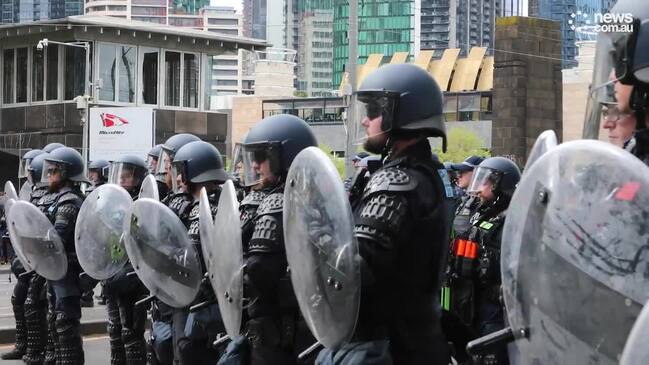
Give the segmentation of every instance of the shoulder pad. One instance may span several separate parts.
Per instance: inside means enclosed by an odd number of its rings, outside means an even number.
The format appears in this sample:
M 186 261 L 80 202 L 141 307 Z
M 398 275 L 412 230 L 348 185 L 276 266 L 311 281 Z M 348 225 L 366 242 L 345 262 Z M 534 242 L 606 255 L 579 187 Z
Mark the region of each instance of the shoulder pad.
M 252 206 L 259 206 L 266 196 L 267 195 L 265 192 L 261 191 L 252 191 L 246 195 L 242 201 L 240 205 L 241 206 L 251 205 Z
M 265 197 L 257 210 L 257 215 L 259 216 L 267 214 L 281 213 L 283 210 L 283 206 L 284 194 L 280 192 L 276 193 L 273 193 Z
M 39 199 L 36 205 L 41 206 L 49 206 L 49 205 L 53 204 L 57 197 L 56 194 L 48 193 L 46 193 Z
M 74 192 L 74 191 L 64 193 L 58 200 L 58 205 L 69 204 L 73 204 L 79 207 L 82 205 L 84 198 L 80 195 Z
M 200 208 L 200 204 L 199 200 L 195 200 L 197 201 L 192 202 L 190 206 L 189 219 L 190 220 L 198 219 L 199 217 Z
M 395 167 L 387 167 L 379 170 L 372 175 L 363 192 L 363 196 L 367 197 L 377 192 L 394 191 L 411 191 L 415 189 L 417 185 L 417 181 L 411 176 L 407 170 L 402 169 Z

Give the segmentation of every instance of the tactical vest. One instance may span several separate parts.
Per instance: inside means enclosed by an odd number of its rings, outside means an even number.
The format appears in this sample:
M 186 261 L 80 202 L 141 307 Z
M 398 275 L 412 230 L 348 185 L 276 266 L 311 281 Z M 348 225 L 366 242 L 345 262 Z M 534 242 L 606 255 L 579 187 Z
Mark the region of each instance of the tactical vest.
M 168 196 L 161 202 L 173 211 L 176 216 L 178 216 L 185 226 L 185 227 L 189 228 L 189 216 L 191 209 L 193 198 L 189 193 L 181 193 L 176 193 Z

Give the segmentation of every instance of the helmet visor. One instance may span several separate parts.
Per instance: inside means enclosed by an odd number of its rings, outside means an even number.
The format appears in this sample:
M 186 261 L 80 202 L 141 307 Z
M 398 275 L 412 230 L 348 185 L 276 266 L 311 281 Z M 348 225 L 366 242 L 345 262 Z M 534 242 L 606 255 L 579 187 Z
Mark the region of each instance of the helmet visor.
M 186 165 L 185 161 L 174 161 L 171 165 L 171 172 L 172 188 L 174 193 L 186 192 L 187 190 L 186 184 L 187 180 L 187 174 Z
M 29 175 L 29 170 L 32 159 L 33 158 L 30 158 L 26 159 L 21 159 L 19 165 L 18 177 L 21 178 L 27 178 Z
M 369 138 L 390 132 L 393 128 L 396 116 L 398 102 L 400 95 L 399 93 L 382 91 L 361 91 L 356 94 L 356 101 L 353 107 L 357 115 L 354 125 L 356 129 L 356 144 L 361 144 Z
M 467 193 L 474 195 L 476 195 L 483 190 L 488 189 L 495 191 L 502 175 L 500 172 L 492 169 L 478 166 L 473 173 L 472 179 L 467 189 Z
M 155 172 L 156 177 L 159 181 L 164 182 L 166 181 L 165 178 L 167 174 L 171 172 L 171 167 L 173 159 L 174 153 L 173 151 L 162 148 L 159 155 L 157 164 Z
M 601 115 L 602 106 L 618 103 L 622 111 L 628 111 L 631 91 L 633 87 L 629 85 L 624 85 L 620 80 L 628 77 L 628 72 L 622 59 L 626 57 L 626 44 L 631 33 L 612 32 L 610 33 L 599 33 L 597 38 L 591 88 L 587 105 L 583 134 L 584 138 L 597 138 L 602 120 Z
M 264 144 L 242 145 L 241 150 L 242 175 L 244 186 L 254 186 L 266 179 L 276 176 L 280 168 L 280 148 L 278 144 L 262 143 Z
M 158 166 L 158 160 L 159 156 L 160 155 L 156 156 L 147 155 L 146 165 L 150 174 L 154 174 L 155 176 Z
M 132 191 L 141 185 L 144 177 L 144 172 L 141 167 L 139 168 L 131 164 L 120 162 L 112 162 L 110 168 L 108 182 L 112 184 L 118 185 L 128 191 Z
M 50 180 L 55 181 L 64 181 L 67 177 L 67 171 L 66 165 L 58 162 L 50 161 L 45 160 L 43 164 L 43 168 L 41 178 L 41 182 L 46 184 L 50 184 Z

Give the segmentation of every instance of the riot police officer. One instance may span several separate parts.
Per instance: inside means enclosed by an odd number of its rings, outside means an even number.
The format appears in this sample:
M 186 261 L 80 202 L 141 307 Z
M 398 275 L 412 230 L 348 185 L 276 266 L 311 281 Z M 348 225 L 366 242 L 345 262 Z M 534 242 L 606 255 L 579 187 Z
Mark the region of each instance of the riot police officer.
M 299 118 L 291 115 L 275 115 L 264 119 L 251 129 L 242 144 L 243 178 L 245 186 L 258 186 L 263 193 L 250 192 L 242 204 L 242 238 L 246 270 L 244 279 L 245 291 L 244 295 L 250 299 L 247 308 L 247 320 L 242 331 L 246 336 L 250 345 L 250 364 L 294 364 L 299 351 L 312 343 L 312 338 L 300 318 L 300 314 L 287 270 L 287 263 L 282 226 L 284 189 L 286 175 L 293 160 L 300 151 L 310 146 L 318 146 L 315 137 L 307 124 Z
M 86 193 L 90 193 L 91 191 L 107 182 L 108 178 L 109 162 L 105 160 L 95 160 L 90 163 L 87 168 L 88 172 L 88 179 L 91 184 L 91 188 L 86 190 Z
M 54 143 L 50 143 L 43 147 L 42 150 L 48 153 L 50 153 L 56 149 L 63 147 L 65 147 L 66 146 L 62 144 L 57 142 L 52 142 Z
M 84 356 L 80 331 L 81 306 L 80 301 L 81 293 L 87 289 L 79 277 L 81 269 L 76 258 L 74 240 L 74 232 L 78 213 L 84 198 L 79 188 L 79 184 L 87 181 L 84 172 L 84 165 L 82 157 L 76 150 L 66 147 L 60 147 L 49 154 L 45 159 L 43 168 L 42 181 L 48 183 L 49 193 L 41 198 L 37 205 L 50 220 L 63 243 L 68 256 L 68 266 L 65 278 L 54 281 L 48 280 L 48 294 L 49 308 L 48 315 L 49 343 L 44 360 L 48 363 L 55 361 L 59 364 L 83 364 Z
M 453 245 L 450 262 L 450 273 L 451 311 L 460 318 L 456 326 L 465 326 L 467 335 L 471 338 L 459 339 L 459 343 L 455 344 L 460 349 L 469 341 L 504 328 L 503 304 L 501 298 L 500 252 L 502 231 L 505 221 L 507 208 L 521 176 L 519 169 L 513 161 L 503 157 L 493 157 L 484 160 L 476 169 L 467 192 L 479 199 L 479 207 L 470 220 L 471 229 L 457 236 Z M 504 347 L 491 349 L 480 357 L 472 359 L 475 364 L 508 364 L 507 352 Z
M 142 306 L 136 306 L 135 303 L 149 295 L 147 290 L 136 275 L 127 275 L 134 270 L 128 261 L 121 270 L 111 278 L 103 281 L 103 293 L 106 298 L 106 307 L 108 314 L 108 333 L 110 338 L 111 364 L 117 365 L 124 364 L 146 364 L 146 346 L 144 336 L 146 317 L 146 308 Z M 123 187 L 136 201 L 143 180 L 148 171 L 145 161 L 139 157 L 131 155 L 125 155 L 113 161 L 110 165 L 110 171 L 107 182 Z
M 164 183 L 169 193 L 161 202 L 171 209 L 181 220 L 185 226 L 189 227 L 188 220 L 193 198 L 185 189 L 181 182 L 173 181 L 171 167 L 174 156 L 179 149 L 186 144 L 201 139 L 191 134 L 182 133 L 172 136 L 161 146 L 156 173 L 156 179 Z M 153 361 L 166 363 L 171 356 L 168 352 L 167 340 L 172 342 L 174 364 L 180 361 L 178 346 L 178 340 L 184 336 L 185 323 L 187 316 L 186 312 L 182 310 L 175 310 L 157 299 L 153 304 L 152 316 L 153 320 L 153 334 L 151 338 L 149 358 Z
M 195 141 L 186 144 L 178 149 L 172 163 L 172 181 L 180 181 L 187 189 L 193 200 L 191 204 L 188 219 L 188 235 L 193 244 L 200 259 L 203 275 L 207 272 L 200 241 L 199 200 L 201 189 L 205 188 L 207 192 L 213 219 L 216 213 L 220 191 L 220 187 L 229 177 L 224 168 L 221 155 L 217 148 L 209 143 L 201 141 Z M 211 346 L 217 334 L 223 332 L 224 328 L 213 290 L 206 277 L 202 282 L 198 293 L 192 304 L 201 306 L 202 308 L 189 313 L 189 307 L 183 309 L 188 316 L 183 336 L 178 339 L 178 348 L 182 364 L 215 364 L 218 359 L 218 352 Z
M 451 214 L 448 201 L 453 198 L 450 182 L 442 164 L 433 157 L 427 137 L 441 137 L 446 148 L 446 135 L 443 121 L 442 94 L 434 79 L 427 73 L 413 64 L 386 65 L 368 75 L 357 92 L 359 108 L 364 111 L 358 127 L 364 129 L 364 149 L 371 153 L 382 154 L 385 164 L 373 174 L 360 194 L 352 197 L 355 219 L 354 233 L 358 241 L 362 264 L 361 302 L 358 322 L 350 347 L 337 350 L 325 349 L 319 355 L 317 361 L 324 364 L 343 363 L 448 364 L 449 359 L 446 340 L 440 326 L 439 309 L 439 297 L 441 266 L 445 262 Z
M 649 41 L 649 14 L 649 7 L 646 3 L 629 0 L 620 0 L 610 9 L 610 14 L 631 14 L 635 20 L 632 32 L 603 32 L 598 34 L 597 49 L 590 95 L 584 127 L 584 138 L 597 138 L 602 116 L 601 106 L 615 104 L 621 113 L 631 114 L 635 116 L 636 122 L 636 131 L 631 152 L 644 162 L 649 165 L 649 130 L 647 126 L 649 115 L 649 80 L 646 76 L 646 67 L 649 56 L 649 51 L 646 46 Z
M 11 272 L 16 276 L 17 280 L 12 295 L 11 300 L 16 326 L 15 345 L 14 349 L 1 355 L 3 360 L 20 359 L 27 353 L 29 331 L 26 320 L 26 303 L 28 291 L 33 273 L 27 274 L 22 264 L 15 253 L 11 259 Z M 30 198 L 37 199 L 46 191 L 45 187 L 39 184 L 40 180 L 43 158 L 36 159 L 37 156 L 45 154 L 45 152 L 39 149 L 34 149 L 24 154 L 21 163 L 19 176 L 25 178 L 32 187 Z M 32 173 L 37 170 L 37 177 L 35 180 Z

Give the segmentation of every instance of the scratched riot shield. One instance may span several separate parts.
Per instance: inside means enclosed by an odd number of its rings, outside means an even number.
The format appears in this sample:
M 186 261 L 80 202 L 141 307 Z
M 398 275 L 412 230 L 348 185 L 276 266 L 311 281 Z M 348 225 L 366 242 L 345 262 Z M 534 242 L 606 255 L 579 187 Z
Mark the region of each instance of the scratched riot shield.
M 105 280 L 116 274 L 128 260 L 122 237 L 125 217 L 128 210 L 133 202 L 131 197 L 126 190 L 116 184 L 104 184 L 94 189 L 84 201 L 79 213 L 75 228 L 75 244 L 78 260 L 84 271 L 90 276 L 98 280 Z
M 539 135 L 536 140 L 528 156 L 523 172 L 525 173 L 531 166 L 535 162 L 544 154 L 558 145 L 556 134 L 553 130 L 546 130 Z
M 7 200 L 8 199 L 13 199 L 18 202 L 19 198 L 19 197 L 13 184 L 11 181 L 6 181 L 5 185 L 4 186 L 4 192 Z
M 139 198 L 148 198 L 156 200 L 159 200 L 159 192 L 157 182 L 154 176 L 150 174 L 145 177 L 142 183 L 139 194 Z
M 15 201 L 12 205 L 7 216 L 7 225 L 12 245 L 23 265 L 27 271 L 35 271 L 40 275 L 50 280 L 58 280 L 63 278 L 67 271 L 67 255 L 62 240 L 47 217 L 34 205 L 25 201 Z
M 140 198 L 132 204 L 124 221 L 124 238 L 127 254 L 139 278 L 153 295 L 172 307 L 181 308 L 188 306 L 194 299 L 198 291 L 202 276 L 198 253 L 188 237 L 186 228 L 177 216 L 167 207 L 158 201 L 150 198 Z
M 213 225 L 211 226 L 211 215 L 206 195 L 201 195 L 200 208 L 201 237 L 203 253 L 208 271 L 211 284 L 216 294 L 222 318 L 228 335 L 232 338 L 240 334 L 243 309 L 243 254 L 239 212 L 239 204 L 236 197 L 236 192 L 232 181 L 228 180 L 223 184 L 219 200 L 218 209 Z M 211 227 L 212 232 L 208 232 Z
M 317 148 L 310 147 L 298 153 L 289 170 L 284 195 L 284 215 L 283 220 L 286 251 L 293 285 L 302 314 L 312 332 L 320 343 L 328 348 L 336 349 L 349 340 L 354 330 L 358 314 L 360 298 L 360 261 L 357 242 L 353 234 L 354 221 L 347 195 L 336 169 L 327 156 Z
M 603 142 L 589 140 L 565 143 L 547 152 L 536 161 L 522 178 L 510 204 L 503 232 L 501 260 L 503 291 L 509 322 L 517 339 L 515 343 L 520 362 L 526 364 L 615 364 L 621 356 L 627 336 L 649 295 L 647 272 L 649 265 L 649 232 L 646 228 L 649 214 L 649 168 L 627 152 Z

